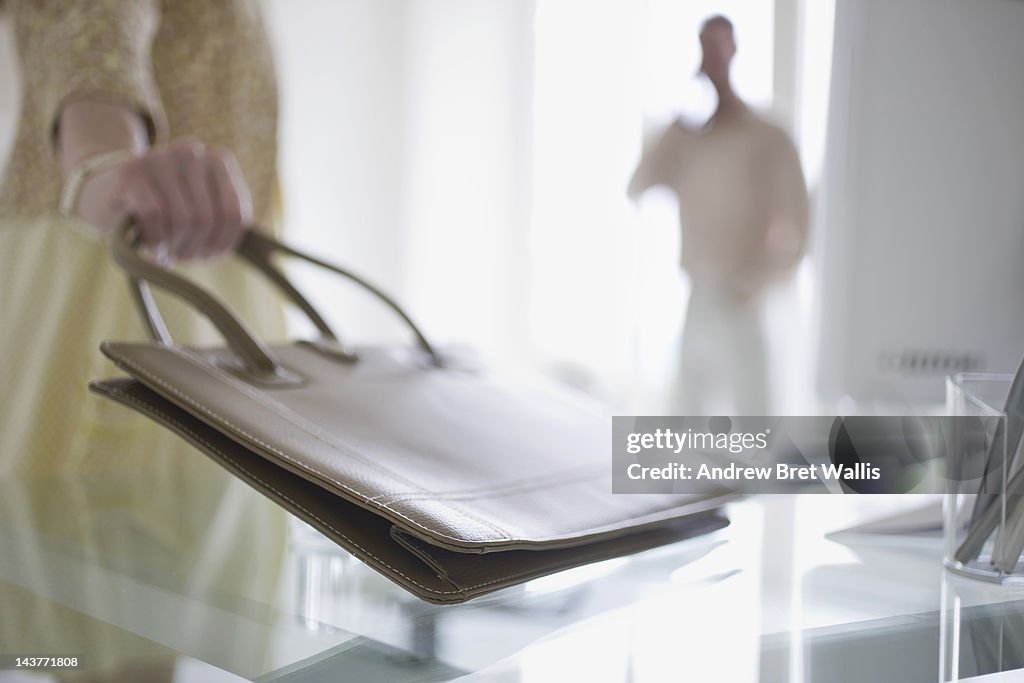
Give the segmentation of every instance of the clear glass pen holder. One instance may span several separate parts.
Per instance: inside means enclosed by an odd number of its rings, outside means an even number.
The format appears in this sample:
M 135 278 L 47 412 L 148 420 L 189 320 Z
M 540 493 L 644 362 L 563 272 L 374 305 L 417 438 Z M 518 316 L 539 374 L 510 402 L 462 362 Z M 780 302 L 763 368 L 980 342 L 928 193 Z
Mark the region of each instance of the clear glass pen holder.
M 952 416 L 946 465 L 947 491 L 944 502 L 944 562 L 948 570 L 972 578 L 1005 585 L 1024 586 L 1024 468 L 1017 453 L 1020 437 L 1020 418 L 1008 418 L 1003 408 L 1012 380 L 1012 375 L 965 373 L 947 379 L 947 413 Z

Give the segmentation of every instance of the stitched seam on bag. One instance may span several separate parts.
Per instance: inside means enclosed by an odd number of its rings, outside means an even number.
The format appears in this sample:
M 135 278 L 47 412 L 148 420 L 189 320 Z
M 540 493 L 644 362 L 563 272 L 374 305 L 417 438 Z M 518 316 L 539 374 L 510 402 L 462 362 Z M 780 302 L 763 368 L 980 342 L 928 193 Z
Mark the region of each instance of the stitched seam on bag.
M 423 497 L 419 500 L 434 500 L 432 492 L 397 474 L 388 468 L 365 457 L 351 446 L 331 435 L 325 435 L 319 427 L 277 402 L 270 401 L 264 396 L 253 391 L 249 385 L 215 368 L 205 361 L 197 363 L 195 357 L 181 352 L 177 347 L 166 347 L 170 352 L 207 374 L 213 374 L 230 387 L 242 393 L 291 424 L 304 430 L 312 437 L 326 446 L 345 451 L 347 455 L 382 474 L 421 492 Z M 512 537 L 508 532 L 491 522 L 448 502 L 438 500 L 441 504 L 493 531 L 500 540 L 511 541 Z M 327 475 L 310 467 L 310 470 L 340 485 L 337 481 L 332 479 Z M 256 438 L 233 425 L 231 426 L 250 438 Z M 362 495 L 363 499 L 372 502 L 372 498 Z M 222 416 L 215 416 L 229 425 Z M 463 540 L 452 536 L 445 536 L 450 539 Z M 292 460 L 301 467 L 302 463 Z M 384 504 L 385 509 L 393 509 Z M 196 407 L 202 406 L 193 402 Z
M 134 370 L 160 385 L 182 400 L 193 406 L 198 410 L 219 421 L 255 442 L 262 447 L 304 469 L 318 475 L 328 481 L 348 491 L 360 499 L 370 502 L 374 502 L 356 490 L 313 467 L 300 462 L 278 449 L 249 433 L 218 414 L 185 395 L 163 380 L 131 360 L 126 358 L 119 359 Z M 430 528 L 404 514 L 399 511 L 382 504 L 375 503 L 386 510 L 398 516 L 431 535 L 438 536 L 462 543 L 467 541 L 463 538 L 455 537 Z M 513 537 L 489 524 L 484 523 L 498 533 L 502 540 L 509 541 L 514 541 Z M 449 505 L 453 510 L 462 514 L 467 514 L 460 510 Z M 465 515 L 473 519 L 472 515 Z
M 456 494 L 437 494 L 441 497 L 423 496 L 416 494 L 397 494 L 390 496 L 379 496 L 375 498 L 383 498 L 382 503 L 389 505 L 421 500 L 436 500 L 442 502 L 446 502 L 454 500 L 479 500 L 483 495 L 490 499 L 518 495 L 525 493 L 543 490 L 565 484 L 573 484 L 587 481 L 604 476 L 604 471 L 568 479 L 556 479 L 546 480 L 541 483 L 529 483 L 503 489 L 483 490 L 478 493 Z
M 518 479 L 491 486 L 481 486 L 458 489 L 448 489 L 436 494 L 446 496 L 479 493 L 487 493 L 501 491 L 507 488 L 526 486 L 536 483 L 541 484 L 545 483 L 549 480 L 553 480 L 565 477 L 576 471 L 589 471 L 594 469 L 593 465 L 577 465 L 553 474 L 548 474 Z M 380 494 L 374 498 L 380 498 L 390 495 L 398 496 L 413 495 L 417 492 L 408 491 L 391 494 Z M 418 487 L 418 491 L 423 491 L 422 487 Z
M 545 488 L 560 482 L 575 482 L 602 476 L 603 471 L 596 471 L 592 465 L 571 467 L 559 473 L 514 481 L 489 487 L 480 487 L 442 491 L 438 493 L 429 493 L 432 500 L 456 500 L 462 498 L 470 500 L 483 495 L 500 495 L 521 490 L 525 490 Z M 416 499 L 421 495 L 419 491 L 385 494 L 374 495 L 371 500 L 390 503 Z M 587 473 L 573 476 L 572 473 L 582 471 Z
M 464 594 L 464 590 L 448 591 L 442 591 L 425 586 L 381 559 L 338 530 L 334 526 L 306 508 L 273 486 L 250 472 L 242 465 L 222 450 L 170 415 L 161 410 L 139 400 L 120 389 L 114 387 L 111 391 L 126 402 L 158 415 L 169 423 L 226 460 L 252 480 L 257 482 L 329 529 L 373 560 L 426 591 L 439 594 Z

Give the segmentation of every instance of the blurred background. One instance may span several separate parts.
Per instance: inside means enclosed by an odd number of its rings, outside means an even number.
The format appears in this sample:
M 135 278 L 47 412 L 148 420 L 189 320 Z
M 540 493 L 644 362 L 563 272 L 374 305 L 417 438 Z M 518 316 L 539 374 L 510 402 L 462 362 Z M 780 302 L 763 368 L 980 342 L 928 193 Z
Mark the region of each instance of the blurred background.
M 766 312 L 773 412 L 799 414 L 925 409 L 942 404 L 942 377 L 957 371 L 1012 372 L 1024 346 L 1024 318 L 1019 311 L 1024 253 L 1024 81 L 1019 75 L 1024 59 L 1024 3 L 1012 0 L 436 0 L 263 0 L 276 52 L 282 111 L 280 155 L 287 239 L 367 275 L 405 302 L 428 332 L 443 342 L 469 345 L 497 361 L 527 365 L 593 393 L 620 413 L 661 414 L 673 377 L 688 285 L 678 270 L 679 226 L 673 194 L 654 190 L 633 206 L 624 193 L 646 138 L 678 116 L 698 123 L 712 112 L 715 100 L 710 84 L 698 76 L 700 24 L 710 15 L 722 12 L 734 22 L 738 47 L 733 83 L 740 95 L 789 132 L 797 143 L 812 199 L 812 250 L 791 282 L 770 292 Z M 313 297 L 355 339 L 399 338 L 400 328 L 360 298 L 302 271 Z M 5 155 L 18 106 L 9 31 L 4 26 L 0 35 L 0 154 Z

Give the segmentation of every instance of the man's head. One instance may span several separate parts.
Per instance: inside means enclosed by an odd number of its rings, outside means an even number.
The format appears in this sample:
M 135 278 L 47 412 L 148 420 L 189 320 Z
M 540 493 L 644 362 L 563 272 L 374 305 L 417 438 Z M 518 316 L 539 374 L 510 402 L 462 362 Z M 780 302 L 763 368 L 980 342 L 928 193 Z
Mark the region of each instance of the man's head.
M 722 85 L 728 81 L 729 71 L 731 61 L 736 52 L 736 46 L 732 22 L 727 18 L 721 15 L 716 15 L 707 19 L 702 26 L 700 33 L 700 39 L 703 55 L 700 71 L 708 76 L 711 81 L 717 85 Z

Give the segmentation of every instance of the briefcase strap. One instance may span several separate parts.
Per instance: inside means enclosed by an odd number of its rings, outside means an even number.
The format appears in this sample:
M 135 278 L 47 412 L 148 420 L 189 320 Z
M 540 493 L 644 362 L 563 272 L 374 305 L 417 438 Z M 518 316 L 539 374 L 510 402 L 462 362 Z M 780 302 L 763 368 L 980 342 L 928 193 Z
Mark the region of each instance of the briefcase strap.
M 152 284 L 180 298 L 207 317 L 225 339 L 228 345 L 251 371 L 259 373 L 282 374 L 280 364 L 274 353 L 246 327 L 217 296 L 180 275 L 142 256 L 139 252 L 139 237 L 132 221 L 126 221 L 114 234 L 111 247 L 113 259 L 128 275 L 133 299 L 152 338 L 156 341 L 170 345 L 173 341 L 147 285 Z M 301 293 L 273 261 L 273 256 L 277 253 L 303 260 L 341 276 L 359 285 L 391 309 L 410 328 L 419 346 L 433 365 L 441 367 L 441 358 L 411 317 L 392 299 L 375 286 L 351 272 L 293 248 L 256 229 L 248 229 L 235 253 L 266 277 L 305 314 L 327 340 L 337 343 L 338 337 L 315 308 Z

